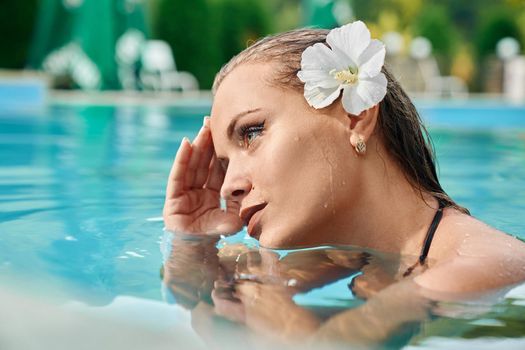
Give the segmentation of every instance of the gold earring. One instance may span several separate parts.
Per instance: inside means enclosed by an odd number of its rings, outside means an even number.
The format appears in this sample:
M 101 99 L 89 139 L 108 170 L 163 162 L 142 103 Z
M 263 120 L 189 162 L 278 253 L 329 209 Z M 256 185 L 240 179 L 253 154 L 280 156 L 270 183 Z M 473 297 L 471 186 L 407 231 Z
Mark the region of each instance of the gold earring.
M 355 147 L 356 152 L 361 155 L 365 153 L 366 151 L 366 144 L 362 138 L 359 138 Z

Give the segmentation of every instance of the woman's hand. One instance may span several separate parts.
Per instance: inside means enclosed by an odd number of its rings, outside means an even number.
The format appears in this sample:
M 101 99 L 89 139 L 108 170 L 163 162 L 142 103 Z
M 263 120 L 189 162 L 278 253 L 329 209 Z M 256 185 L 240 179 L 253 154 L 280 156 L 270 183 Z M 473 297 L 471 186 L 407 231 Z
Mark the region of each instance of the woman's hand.
M 192 144 L 188 139 L 184 138 L 177 153 L 170 173 L 166 191 L 166 196 L 163 214 L 165 226 L 168 230 L 176 231 L 188 234 L 205 235 L 232 234 L 242 229 L 242 221 L 239 216 L 239 204 L 228 200 L 224 211 L 220 206 L 220 191 L 224 178 L 224 172 L 214 155 L 214 151 L 209 124 L 209 118 L 205 117 L 202 127 Z
M 166 286 L 179 305 L 189 309 L 195 307 L 199 302 L 210 300 L 210 295 L 213 288 L 213 284 L 220 272 L 219 259 L 217 253 L 216 240 L 212 239 L 196 240 L 173 239 L 171 242 L 171 252 L 169 258 L 165 260 L 162 277 L 164 285 Z

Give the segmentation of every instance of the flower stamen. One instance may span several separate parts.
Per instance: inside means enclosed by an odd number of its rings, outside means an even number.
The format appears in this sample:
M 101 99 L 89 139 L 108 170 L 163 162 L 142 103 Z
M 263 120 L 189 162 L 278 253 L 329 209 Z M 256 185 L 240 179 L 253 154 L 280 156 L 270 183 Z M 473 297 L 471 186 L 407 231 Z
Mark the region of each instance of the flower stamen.
M 353 85 L 357 83 L 358 81 L 358 73 L 356 69 L 352 69 L 350 66 L 348 69 L 344 70 L 338 71 L 335 69 L 332 70 L 328 73 L 331 75 L 337 80 L 341 82 L 343 84 L 349 85 Z

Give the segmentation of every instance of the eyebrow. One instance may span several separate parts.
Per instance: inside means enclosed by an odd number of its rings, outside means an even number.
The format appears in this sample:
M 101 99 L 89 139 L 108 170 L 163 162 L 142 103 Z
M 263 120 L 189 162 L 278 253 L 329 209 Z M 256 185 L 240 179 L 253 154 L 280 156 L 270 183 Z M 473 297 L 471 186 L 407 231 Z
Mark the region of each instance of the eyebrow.
M 261 108 L 254 108 L 256 109 L 252 109 L 245 111 L 241 112 L 235 115 L 231 120 L 227 128 L 227 135 L 228 139 L 231 139 L 233 133 L 235 128 L 235 126 L 238 120 L 243 117 L 252 113 L 253 113 L 257 112 L 261 110 Z

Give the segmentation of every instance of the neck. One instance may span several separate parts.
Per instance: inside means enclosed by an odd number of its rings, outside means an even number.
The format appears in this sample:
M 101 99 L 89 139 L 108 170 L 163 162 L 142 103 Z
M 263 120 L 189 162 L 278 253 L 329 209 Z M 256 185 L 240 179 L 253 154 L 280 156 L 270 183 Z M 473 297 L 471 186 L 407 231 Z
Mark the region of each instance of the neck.
M 349 204 L 348 213 L 344 226 L 344 231 L 339 236 L 343 241 L 337 243 L 365 247 L 380 251 L 406 255 L 419 255 L 422 245 L 430 224 L 438 206 L 437 200 L 428 194 L 422 194 L 410 184 L 401 170 L 394 161 L 380 150 L 376 153 L 367 154 L 365 159 L 360 159 L 362 168 L 360 172 L 362 183 L 358 199 Z

